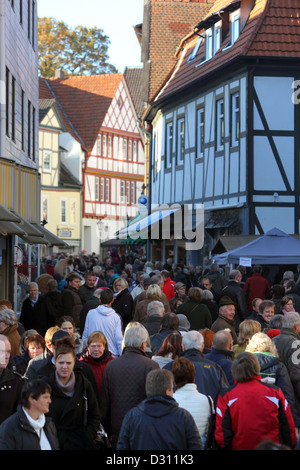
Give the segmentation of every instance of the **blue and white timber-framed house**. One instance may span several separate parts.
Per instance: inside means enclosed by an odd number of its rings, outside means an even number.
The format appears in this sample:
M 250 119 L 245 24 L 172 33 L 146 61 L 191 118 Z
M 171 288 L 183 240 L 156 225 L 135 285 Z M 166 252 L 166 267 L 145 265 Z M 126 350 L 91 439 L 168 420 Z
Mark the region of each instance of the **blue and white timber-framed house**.
M 170 250 L 174 250 L 174 261 L 184 257 L 186 262 L 200 263 L 203 257 L 207 256 L 221 235 L 235 235 L 262 234 L 276 226 L 288 234 L 299 234 L 300 226 L 300 104 L 300 14 L 300 0 L 216 0 L 208 14 L 181 42 L 176 54 L 176 64 L 142 117 L 151 130 L 152 141 L 149 173 L 150 177 L 149 194 L 151 204 L 204 204 L 205 240 L 202 250 L 195 252 L 184 252 L 184 240 L 161 241 L 162 258 L 168 257 Z

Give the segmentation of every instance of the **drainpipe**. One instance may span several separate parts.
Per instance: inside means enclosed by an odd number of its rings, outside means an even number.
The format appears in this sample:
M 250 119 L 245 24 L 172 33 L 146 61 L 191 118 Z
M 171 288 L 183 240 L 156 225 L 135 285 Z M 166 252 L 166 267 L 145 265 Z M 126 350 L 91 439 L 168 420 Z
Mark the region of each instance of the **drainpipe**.
M 5 6 L 6 0 L 0 0 L 0 157 L 5 157 L 6 127 L 6 82 L 5 45 Z
M 141 123 L 139 119 L 137 122 L 138 127 L 142 133 L 146 135 L 146 138 L 148 138 L 149 145 L 148 150 L 148 157 L 149 155 L 148 164 L 148 214 L 152 213 L 151 212 L 151 182 L 152 160 L 152 134 L 147 131 L 146 131 L 144 127 L 141 127 Z M 152 260 L 152 254 L 150 248 L 150 246 L 151 242 L 148 237 L 147 242 L 147 260 L 150 261 Z

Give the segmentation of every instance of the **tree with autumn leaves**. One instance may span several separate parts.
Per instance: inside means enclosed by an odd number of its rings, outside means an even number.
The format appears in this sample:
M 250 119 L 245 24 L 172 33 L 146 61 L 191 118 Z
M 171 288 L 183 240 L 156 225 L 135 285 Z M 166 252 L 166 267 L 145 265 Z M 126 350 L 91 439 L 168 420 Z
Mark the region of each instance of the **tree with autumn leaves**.
M 39 70 L 40 76 L 47 78 L 54 77 L 56 71 L 63 71 L 65 76 L 78 75 L 85 75 L 115 73 L 117 70 L 113 65 L 109 64 L 108 50 L 110 42 L 109 38 L 104 34 L 103 30 L 95 27 L 89 28 L 82 26 L 77 26 L 73 29 L 69 28 L 65 22 L 50 18 L 43 17 L 38 19 L 39 59 Z

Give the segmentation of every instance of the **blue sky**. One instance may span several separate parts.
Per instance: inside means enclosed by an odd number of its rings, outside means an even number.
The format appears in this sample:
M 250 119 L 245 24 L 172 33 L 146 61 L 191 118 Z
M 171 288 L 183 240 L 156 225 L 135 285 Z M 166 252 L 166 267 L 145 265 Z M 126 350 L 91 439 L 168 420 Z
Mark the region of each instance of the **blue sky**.
M 126 66 L 141 66 L 141 49 L 134 31 L 133 26 L 143 22 L 143 10 L 144 0 L 42 0 L 38 0 L 38 16 L 43 17 L 53 17 L 58 20 L 62 20 L 70 26 L 68 27 L 74 27 L 78 25 L 102 28 L 104 32 L 109 38 L 111 42 L 109 49 L 109 62 L 117 68 L 119 72 L 123 72 Z

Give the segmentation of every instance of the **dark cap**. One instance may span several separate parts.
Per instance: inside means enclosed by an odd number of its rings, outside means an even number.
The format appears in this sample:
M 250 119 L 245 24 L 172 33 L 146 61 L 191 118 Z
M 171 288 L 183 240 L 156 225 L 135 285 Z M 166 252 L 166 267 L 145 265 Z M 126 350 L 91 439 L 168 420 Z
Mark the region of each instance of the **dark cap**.
M 230 297 L 225 295 L 226 296 L 222 296 L 219 302 L 219 307 L 228 305 L 232 305 L 236 306 L 236 304 Z
M 185 284 L 181 282 L 177 282 L 173 287 L 174 291 L 176 291 L 180 289 L 180 288 L 184 286 L 185 288 Z
M 59 330 L 53 334 L 51 344 L 52 342 L 52 344 L 58 340 L 59 340 L 67 336 L 69 336 L 69 332 L 68 334 L 67 332 L 63 330 Z

